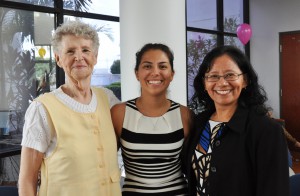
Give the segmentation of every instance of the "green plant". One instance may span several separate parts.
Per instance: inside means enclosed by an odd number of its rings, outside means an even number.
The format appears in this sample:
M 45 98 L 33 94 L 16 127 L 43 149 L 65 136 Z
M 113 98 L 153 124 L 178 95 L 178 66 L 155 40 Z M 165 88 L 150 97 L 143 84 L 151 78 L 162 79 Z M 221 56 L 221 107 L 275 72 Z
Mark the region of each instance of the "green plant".
M 110 68 L 111 73 L 114 74 L 120 74 L 120 60 L 115 60 Z
M 121 83 L 119 82 L 114 82 L 116 83 L 112 83 L 109 85 L 105 87 L 113 91 L 116 96 L 120 101 L 121 99 Z
M 115 82 L 113 83 L 112 83 L 106 87 L 121 87 L 121 83 L 119 82 Z

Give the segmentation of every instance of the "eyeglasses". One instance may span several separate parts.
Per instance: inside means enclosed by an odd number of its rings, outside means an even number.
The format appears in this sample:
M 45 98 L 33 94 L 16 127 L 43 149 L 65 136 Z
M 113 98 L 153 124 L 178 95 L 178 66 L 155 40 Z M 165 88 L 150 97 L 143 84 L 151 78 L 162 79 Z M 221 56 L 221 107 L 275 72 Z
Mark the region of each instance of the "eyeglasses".
M 210 75 L 205 76 L 206 81 L 209 82 L 215 82 L 219 81 L 221 77 L 222 77 L 227 81 L 233 81 L 238 80 L 239 76 L 245 74 L 243 73 L 239 74 L 233 73 L 228 73 L 224 75 L 223 76 L 217 75 L 216 74 Z

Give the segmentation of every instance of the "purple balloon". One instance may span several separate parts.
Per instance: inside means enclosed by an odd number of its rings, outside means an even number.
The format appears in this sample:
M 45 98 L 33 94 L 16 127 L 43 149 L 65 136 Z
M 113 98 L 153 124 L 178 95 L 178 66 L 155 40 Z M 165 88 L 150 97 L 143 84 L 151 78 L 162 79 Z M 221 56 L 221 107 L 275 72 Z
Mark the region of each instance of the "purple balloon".
M 252 29 L 250 25 L 245 23 L 244 24 L 240 24 L 237 28 L 237 35 L 240 41 L 245 45 L 247 44 L 250 39 L 252 35 Z

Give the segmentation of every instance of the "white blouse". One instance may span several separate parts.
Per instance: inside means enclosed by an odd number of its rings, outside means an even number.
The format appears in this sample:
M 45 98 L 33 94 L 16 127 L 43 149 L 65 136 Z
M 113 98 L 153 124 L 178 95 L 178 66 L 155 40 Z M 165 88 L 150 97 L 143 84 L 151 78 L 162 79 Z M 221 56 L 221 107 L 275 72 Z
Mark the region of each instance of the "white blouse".
M 27 147 L 32 148 L 43 153 L 45 153 L 45 157 L 48 157 L 53 151 L 56 145 L 56 135 L 52 135 L 47 121 L 47 113 L 44 107 L 41 103 L 37 101 L 33 101 L 29 106 L 25 114 L 25 121 L 23 129 L 23 136 L 22 140 L 21 145 Z M 87 105 L 78 102 L 63 92 L 61 88 L 58 88 L 51 92 L 62 102 L 67 106 L 73 110 L 77 112 L 88 113 L 95 112 L 97 105 L 97 99 L 95 93 L 92 92 L 92 97 L 91 102 Z M 112 91 L 106 88 L 100 88 L 107 94 L 110 105 L 110 107 L 120 102 L 117 98 Z

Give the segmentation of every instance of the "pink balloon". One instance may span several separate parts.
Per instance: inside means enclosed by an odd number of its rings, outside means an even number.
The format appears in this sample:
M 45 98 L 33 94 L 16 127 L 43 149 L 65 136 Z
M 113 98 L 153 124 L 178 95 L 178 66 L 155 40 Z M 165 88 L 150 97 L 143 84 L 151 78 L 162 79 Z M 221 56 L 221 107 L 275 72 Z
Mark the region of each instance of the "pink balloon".
M 252 29 L 250 25 L 245 23 L 244 24 L 240 24 L 237 28 L 237 35 L 240 41 L 245 45 L 247 44 L 250 39 L 252 35 Z

